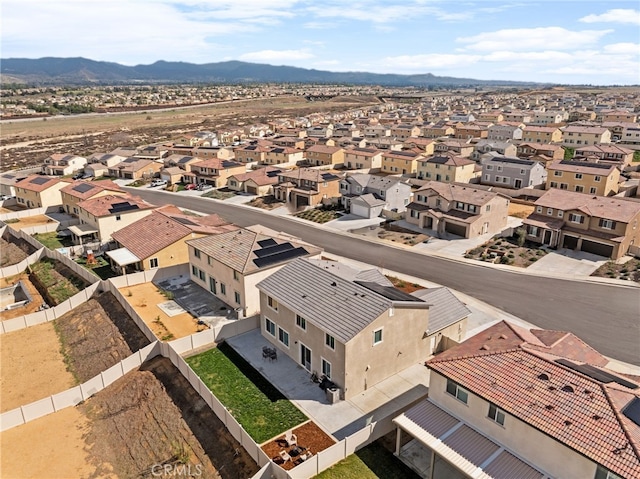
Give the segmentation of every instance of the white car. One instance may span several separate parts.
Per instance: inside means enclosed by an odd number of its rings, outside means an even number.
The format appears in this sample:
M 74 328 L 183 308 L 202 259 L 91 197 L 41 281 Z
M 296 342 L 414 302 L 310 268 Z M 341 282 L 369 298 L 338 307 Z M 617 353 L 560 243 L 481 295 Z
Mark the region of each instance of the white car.
M 165 180 L 160 179 L 156 179 L 151 182 L 150 187 L 154 187 L 163 186 L 167 184 L 167 181 Z

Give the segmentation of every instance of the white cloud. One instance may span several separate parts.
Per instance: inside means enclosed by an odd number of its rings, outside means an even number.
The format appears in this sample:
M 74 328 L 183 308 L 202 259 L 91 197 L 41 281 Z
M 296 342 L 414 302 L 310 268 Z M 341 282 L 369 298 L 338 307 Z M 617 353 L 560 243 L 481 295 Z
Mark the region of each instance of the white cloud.
M 307 50 L 302 49 L 300 50 L 266 50 L 251 52 L 240 55 L 239 60 L 264 63 L 274 62 L 291 61 L 305 60 L 313 58 L 315 56 Z
M 379 65 L 385 71 L 394 71 L 406 73 L 427 73 L 433 71 L 437 71 L 468 67 L 482 59 L 482 55 L 458 54 L 443 54 L 435 53 L 433 54 L 405 55 L 399 56 L 386 57 L 381 60 Z
M 419 0 L 396 2 L 388 1 L 380 2 L 361 0 L 352 2 L 345 2 L 339 1 L 329 4 L 325 2 L 308 7 L 307 11 L 319 18 L 334 18 L 354 20 L 376 24 L 385 24 L 417 19 L 422 17 L 427 18 L 431 21 L 436 20 L 448 22 L 457 22 L 469 19 L 473 16 L 473 12 L 450 13 Z
M 619 23 L 640 25 L 640 10 L 626 9 L 613 9 L 601 14 L 591 14 L 579 19 L 580 22 L 587 23 Z
M 457 38 L 456 42 L 465 44 L 466 49 L 476 51 L 500 51 L 504 50 L 523 51 L 534 51 L 542 49 L 571 50 L 597 44 L 601 37 L 613 31 L 611 30 L 595 30 L 573 31 L 560 27 L 542 27 L 538 28 L 506 29 L 492 32 L 485 32 L 474 36 Z

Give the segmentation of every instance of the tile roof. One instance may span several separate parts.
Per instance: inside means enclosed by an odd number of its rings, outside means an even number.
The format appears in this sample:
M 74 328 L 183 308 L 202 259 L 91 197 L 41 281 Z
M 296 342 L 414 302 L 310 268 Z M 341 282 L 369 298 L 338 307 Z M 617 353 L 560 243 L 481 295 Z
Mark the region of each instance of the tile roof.
M 538 206 L 560 209 L 564 211 L 575 210 L 579 210 L 590 216 L 600 218 L 604 218 L 628 223 L 640 213 L 640 203 L 622 198 L 610 197 L 594 196 L 587 194 L 567 191 L 555 188 L 551 188 L 542 195 L 534 204 Z
M 85 200 L 78 203 L 78 207 L 84 210 L 88 213 L 94 216 L 99 217 L 109 216 L 116 213 L 113 212 L 114 205 L 126 203 L 131 207 L 121 212 L 124 213 L 135 210 L 142 210 L 155 208 L 155 206 L 138 197 L 128 195 L 126 196 L 107 195 Z
M 579 173 L 595 175 L 609 175 L 617 168 L 616 165 L 608 163 L 597 163 L 585 161 L 571 160 L 557 160 L 546 166 L 547 170 L 554 171 L 578 172 Z
M 41 175 L 31 175 L 27 177 L 15 182 L 14 186 L 30 191 L 36 192 L 40 192 L 45 190 L 59 183 L 64 180 L 58 178 Z
M 63 192 L 81 200 L 87 199 L 105 190 L 116 191 L 123 191 L 117 184 L 110 180 L 101 180 L 97 181 L 75 181 L 61 189 L 61 192 Z
M 434 181 L 429 181 L 414 192 L 414 196 L 420 192 L 425 192 L 430 190 L 449 201 L 458 201 L 478 205 L 483 205 L 496 197 L 501 195 L 497 193 L 488 191 L 475 189 L 469 186 L 462 186 Z
M 233 175 L 229 178 L 234 178 L 240 182 L 244 182 L 250 179 L 260 186 L 278 183 L 278 173 L 282 171 L 281 169 L 269 166 L 268 167 L 260 168 L 245 173 Z
M 570 333 L 517 328 L 503 321 L 435 357 L 426 363 L 429 368 L 455 381 L 472 392 L 495 404 L 500 408 L 622 477 L 640 477 L 640 426 L 624 416 L 623 410 L 635 399 L 640 400 L 640 385 L 616 375 L 601 367 L 608 360 Z M 575 365 L 586 364 L 597 374 L 583 372 L 559 362 L 560 358 L 571 360 Z
M 323 154 L 328 154 L 332 155 L 340 151 L 343 151 L 343 148 L 335 146 L 320 145 L 318 144 L 310 147 L 305 151 L 307 152 Z
M 416 291 L 411 294 L 430 304 L 428 330 L 430 335 L 454 324 L 470 315 L 471 311 L 466 307 L 464 303 L 457 299 L 449 289 L 441 287 L 439 288 L 432 288 Z

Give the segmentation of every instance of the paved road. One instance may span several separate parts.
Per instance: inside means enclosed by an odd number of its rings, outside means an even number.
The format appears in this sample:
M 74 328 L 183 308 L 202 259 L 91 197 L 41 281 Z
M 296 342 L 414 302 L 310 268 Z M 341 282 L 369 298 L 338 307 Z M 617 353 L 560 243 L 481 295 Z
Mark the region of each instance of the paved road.
M 177 206 L 208 213 L 217 213 L 242 227 L 258 223 L 279 231 L 285 231 L 336 254 L 441 284 L 467 294 L 542 328 L 571 331 L 605 355 L 640 366 L 640 288 L 556 278 L 502 270 L 480 264 L 476 265 L 414 252 L 301 223 L 284 217 L 267 214 L 261 211 L 210 200 L 141 189 L 129 190 L 155 204 L 173 203 Z

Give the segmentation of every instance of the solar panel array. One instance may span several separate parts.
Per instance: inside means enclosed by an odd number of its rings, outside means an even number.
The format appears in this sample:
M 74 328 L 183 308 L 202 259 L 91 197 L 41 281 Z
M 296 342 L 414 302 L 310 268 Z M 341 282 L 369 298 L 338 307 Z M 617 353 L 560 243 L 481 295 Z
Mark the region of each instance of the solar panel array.
M 285 251 L 257 258 L 253 260 L 254 263 L 257 267 L 262 268 L 268 266 L 273 265 L 308 254 L 308 251 L 302 247 L 297 248 L 289 249 Z
M 624 416 L 625 416 L 632 421 L 637 425 L 640 426 L 640 398 L 636 397 L 627 405 L 623 411 Z
M 140 207 L 136 204 L 132 204 L 128 202 L 122 202 L 120 203 L 114 203 L 112 206 L 109 210 L 110 213 L 118 213 L 132 210 L 136 210 Z
M 275 245 L 278 243 L 272 238 L 268 238 L 268 239 L 261 240 L 257 242 L 259 246 L 260 246 L 263 248 Z
M 596 367 L 588 364 L 577 364 L 565 359 L 557 359 L 555 362 L 587 376 L 602 383 L 609 383 L 614 382 L 630 389 L 637 389 L 638 387 L 636 384 L 629 381 L 618 376 Z
M 85 193 L 95 188 L 94 187 L 94 186 L 88 183 L 82 183 L 73 187 L 72 189 L 77 192 L 81 193 Z
M 38 185 L 42 185 L 46 183 L 50 180 L 48 177 L 37 177 L 30 180 L 30 183 Z
M 197 226 L 197 223 L 195 223 L 192 221 L 186 218 L 178 217 L 172 217 L 172 219 L 173 219 L 184 225 L 193 226 Z

